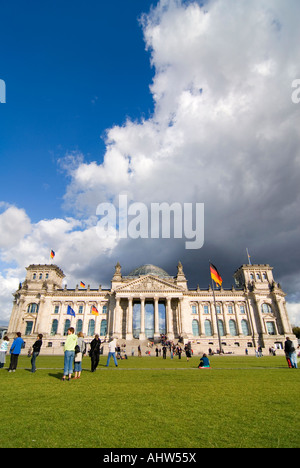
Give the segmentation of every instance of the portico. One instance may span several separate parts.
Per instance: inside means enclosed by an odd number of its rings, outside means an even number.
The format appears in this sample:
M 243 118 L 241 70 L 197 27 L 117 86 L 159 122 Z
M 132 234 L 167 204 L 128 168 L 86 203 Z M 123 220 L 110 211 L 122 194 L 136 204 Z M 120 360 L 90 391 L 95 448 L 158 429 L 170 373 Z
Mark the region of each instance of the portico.
M 114 310 L 113 327 L 107 332 L 111 335 L 128 340 L 136 339 L 143 340 L 147 339 L 158 340 L 161 334 L 166 334 L 172 341 L 182 327 L 180 320 L 180 308 L 181 298 L 180 294 L 170 294 L 165 296 L 157 294 L 152 295 L 146 292 L 139 294 L 134 294 L 116 293 L 116 306 Z

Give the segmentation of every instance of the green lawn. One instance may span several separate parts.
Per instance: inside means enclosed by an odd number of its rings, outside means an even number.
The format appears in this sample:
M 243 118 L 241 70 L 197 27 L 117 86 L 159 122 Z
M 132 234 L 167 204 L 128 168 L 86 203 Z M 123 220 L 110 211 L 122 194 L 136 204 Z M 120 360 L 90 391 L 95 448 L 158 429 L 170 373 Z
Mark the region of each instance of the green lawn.
M 88 447 L 111 448 L 181 448 L 224 447 L 300 447 L 300 427 L 299 370 L 288 369 L 284 357 L 266 357 L 259 359 L 252 357 L 216 356 L 211 358 L 212 370 L 197 370 L 199 358 L 193 357 L 187 364 L 185 356 L 181 361 L 151 357 L 135 357 L 119 363 L 119 369 L 115 368 L 112 361 L 109 369 L 103 368 L 106 358 L 101 357 L 97 373 L 90 373 L 90 360 L 86 357 L 83 364 L 84 370 L 80 380 L 61 382 L 63 357 L 39 357 L 37 361 L 38 371 L 34 374 L 29 373 L 30 359 L 21 355 L 16 373 L 8 373 L 6 369 L 0 370 L 0 396 L 1 400 L 0 427 L 0 447 Z

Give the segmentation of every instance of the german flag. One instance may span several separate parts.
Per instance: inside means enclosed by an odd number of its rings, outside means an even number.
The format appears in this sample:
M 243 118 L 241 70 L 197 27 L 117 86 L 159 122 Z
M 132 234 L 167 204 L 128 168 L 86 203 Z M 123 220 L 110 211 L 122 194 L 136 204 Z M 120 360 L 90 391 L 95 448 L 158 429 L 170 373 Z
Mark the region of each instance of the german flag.
M 96 307 L 93 305 L 91 309 L 91 313 L 94 315 L 98 316 L 99 314 L 99 313 Z
M 53 259 L 54 259 L 55 255 L 55 253 L 52 249 L 50 253 L 50 258 Z
M 84 282 L 81 281 L 80 283 L 80 287 L 85 288 L 85 286 L 86 286 Z
M 216 284 L 220 285 L 221 286 L 223 281 L 222 278 L 217 269 L 211 262 L 210 265 L 210 271 L 212 280 L 214 280 Z

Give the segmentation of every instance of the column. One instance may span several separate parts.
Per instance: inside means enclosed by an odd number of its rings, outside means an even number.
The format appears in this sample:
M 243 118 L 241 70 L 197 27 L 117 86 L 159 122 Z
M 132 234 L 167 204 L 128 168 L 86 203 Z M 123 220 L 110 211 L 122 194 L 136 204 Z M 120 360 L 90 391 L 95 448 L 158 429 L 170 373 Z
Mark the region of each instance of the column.
M 211 312 L 212 326 L 212 330 L 213 336 L 214 338 L 218 338 L 218 326 L 216 316 L 216 312 L 215 305 L 214 303 L 210 303 Z
M 178 300 L 177 310 L 177 314 L 178 332 L 179 336 L 182 336 L 183 332 L 182 333 L 183 328 L 182 321 L 182 304 L 183 298 L 179 297 Z
M 133 338 L 133 300 L 132 298 L 128 298 L 128 315 L 127 326 L 127 330 L 126 339 L 128 340 L 132 340 Z
M 285 335 L 288 334 L 292 334 L 293 332 L 291 326 L 289 322 L 288 313 L 286 307 L 286 303 L 284 299 L 281 299 L 278 305 L 279 305 L 279 310 L 281 318 L 283 328 L 283 332 Z
M 58 322 L 58 326 L 57 335 L 59 335 L 63 336 L 64 331 L 64 327 L 65 321 L 67 316 L 65 314 L 64 307 L 64 303 L 61 303 L 60 310 L 59 318 Z
M 114 320 L 113 331 L 113 335 L 116 335 L 118 339 L 119 338 L 120 338 L 121 331 L 120 328 L 120 298 L 117 297 L 116 299 L 116 303 L 114 313 Z
M 41 298 L 39 303 L 39 307 L 38 312 L 36 315 L 35 323 L 33 324 L 33 328 L 31 334 L 36 334 L 41 333 L 45 334 L 47 330 L 43 330 L 41 326 L 40 327 L 40 323 L 43 317 L 43 311 L 45 302 L 45 298 Z
M 241 330 L 241 326 L 239 320 L 239 313 L 238 311 L 236 302 L 234 302 L 234 316 L 236 324 L 237 334 L 237 336 L 241 337 L 242 335 Z
M 95 334 L 99 334 L 100 336 L 100 316 L 96 316 L 92 315 L 92 317 L 95 321 Z M 98 303 L 95 304 L 97 305 L 95 305 L 98 311 L 99 311 L 100 308 Z
M 171 302 L 171 298 L 169 297 L 167 297 L 167 308 L 166 312 L 167 318 L 167 335 L 168 339 L 173 340 L 174 338 L 173 320 L 172 313 Z
M 85 302 L 84 304 L 83 311 L 83 318 L 82 316 L 83 324 L 83 330 L 82 330 L 85 337 L 87 336 L 88 330 L 88 324 L 89 320 L 88 311 L 88 306 Z
M 141 304 L 141 330 L 139 338 L 141 340 L 145 340 L 145 298 L 143 297 L 140 298 Z
M 202 302 L 198 301 L 198 313 L 199 329 L 199 334 L 200 338 L 202 334 L 202 330 L 201 315 L 201 303 Z
M 221 310 L 223 323 L 224 331 L 224 336 L 228 337 L 229 333 L 228 331 L 229 329 L 229 325 L 227 326 L 226 318 L 225 307 L 224 303 L 222 301 L 221 306 Z
M 160 337 L 159 328 L 159 309 L 158 305 L 159 299 L 160 298 L 156 297 L 154 299 L 154 339 Z

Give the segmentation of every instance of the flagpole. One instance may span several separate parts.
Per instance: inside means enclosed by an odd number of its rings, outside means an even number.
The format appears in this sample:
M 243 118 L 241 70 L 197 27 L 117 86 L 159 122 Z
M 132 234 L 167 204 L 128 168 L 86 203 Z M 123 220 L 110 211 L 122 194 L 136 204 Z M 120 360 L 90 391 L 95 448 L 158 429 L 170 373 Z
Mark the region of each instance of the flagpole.
M 223 351 L 222 349 L 222 345 L 220 333 L 219 329 L 218 318 L 217 310 L 216 299 L 215 295 L 214 282 L 212 278 L 212 286 L 214 302 L 215 312 L 216 319 L 216 323 L 218 335 L 219 345 L 220 355 L 221 355 Z
M 251 258 L 249 254 L 248 248 L 246 248 L 246 250 L 248 258 L 249 265 L 252 265 L 251 260 Z

